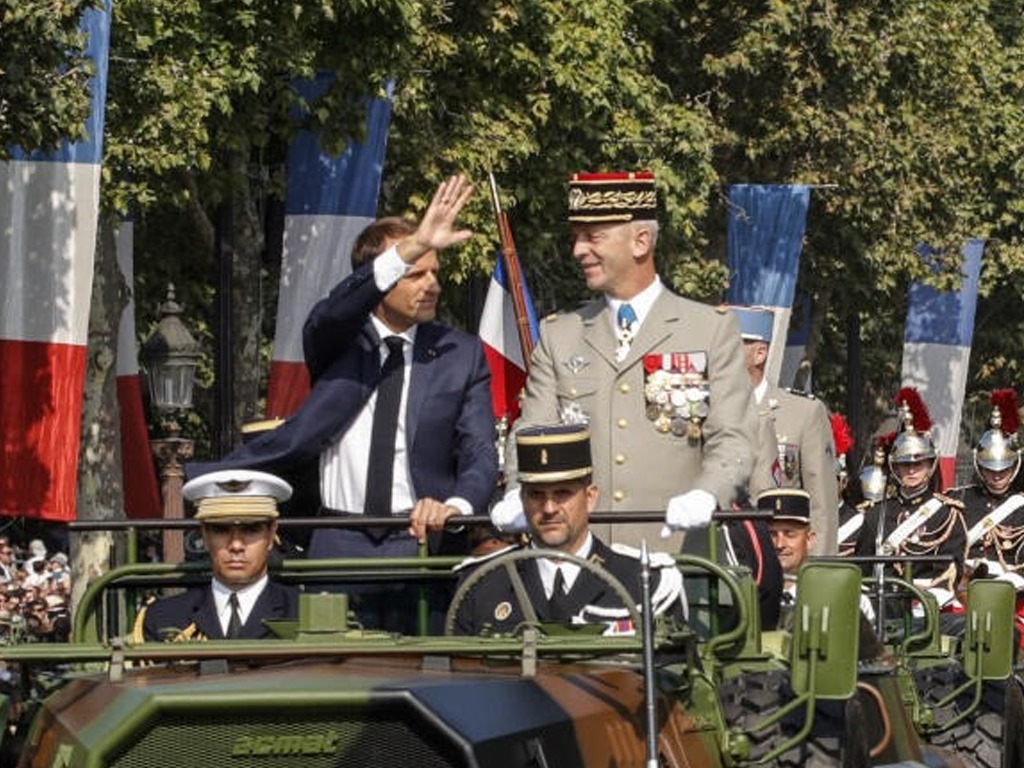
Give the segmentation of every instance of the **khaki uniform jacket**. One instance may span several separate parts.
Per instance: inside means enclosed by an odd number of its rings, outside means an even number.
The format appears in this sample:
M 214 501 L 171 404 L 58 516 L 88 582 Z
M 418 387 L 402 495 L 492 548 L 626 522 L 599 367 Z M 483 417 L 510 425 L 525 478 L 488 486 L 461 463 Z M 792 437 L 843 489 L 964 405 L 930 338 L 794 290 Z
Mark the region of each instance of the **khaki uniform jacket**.
M 599 298 L 572 312 L 551 316 L 542 321 L 540 339 L 533 353 L 522 412 L 515 428 L 559 423 L 575 414 L 589 421 L 595 480 L 601 494 L 597 509 L 609 511 L 664 511 L 671 497 L 697 487 L 713 494 L 721 506 L 728 506 L 746 486 L 753 463 L 754 417 L 751 388 L 737 325 L 730 314 L 678 296 L 664 289 L 652 306 L 622 363 L 616 362 L 616 342 L 605 298 Z M 646 413 L 644 357 L 668 353 L 705 354 L 707 359 L 708 411 L 699 439 L 658 430 Z M 662 525 L 591 526 L 602 539 L 638 547 L 641 536 L 654 546 Z M 516 476 L 515 440 L 507 440 L 506 473 L 513 484 Z
M 758 452 L 749 487 L 752 500 L 762 491 L 778 488 L 801 488 L 809 493 L 811 498 L 811 525 L 817 536 L 811 555 L 831 555 L 837 552 L 838 510 L 838 488 L 836 472 L 834 443 L 828 411 L 822 403 L 812 397 L 790 393 L 778 387 L 769 386 L 760 404 L 756 405 L 758 417 Z

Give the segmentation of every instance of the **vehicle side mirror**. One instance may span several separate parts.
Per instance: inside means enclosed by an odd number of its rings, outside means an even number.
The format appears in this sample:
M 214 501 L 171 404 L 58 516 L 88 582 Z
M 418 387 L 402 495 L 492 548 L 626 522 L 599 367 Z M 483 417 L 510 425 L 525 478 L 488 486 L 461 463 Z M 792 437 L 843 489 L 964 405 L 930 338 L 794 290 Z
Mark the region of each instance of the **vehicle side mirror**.
M 861 570 L 853 563 L 806 563 L 799 570 L 796 602 L 794 611 L 790 652 L 792 690 L 798 695 L 810 693 L 821 699 L 846 699 L 852 696 L 856 688 L 860 622 L 860 608 Z
M 972 676 L 979 670 L 981 678 L 987 680 L 1006 680 L 1012 673 L 1014 651 L 1013 638 L 1016 593 L 1012 584 L 1002 581 L 985 579 L 972 581 L 968 587 L 967 610 L 967 622 L 964 641 L 964 670 Z

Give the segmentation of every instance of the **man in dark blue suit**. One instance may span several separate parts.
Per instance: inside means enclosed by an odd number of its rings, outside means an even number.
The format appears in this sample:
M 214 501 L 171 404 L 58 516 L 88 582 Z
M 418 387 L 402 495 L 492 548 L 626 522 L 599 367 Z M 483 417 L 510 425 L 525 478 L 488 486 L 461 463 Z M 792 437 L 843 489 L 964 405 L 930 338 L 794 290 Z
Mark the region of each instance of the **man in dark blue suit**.
M 158 600 L 141 610 L 135 623 L 134 640 L 139 641 L 221 639 L 255 639 L 273 636 L 263 619 L 288 619 L 297 616 L 298 590 L 274 582 L 268 578 L 267 561 L 274 544 L 278 515 L 277 502 L 291 497 L 291 487 L 283 480 L 267 473 L 238 470 L 229 470 L 200 476 L 186 484 L 183 491 L 186 498 L 199 503 L 196 518 L 202 522 L 202 534 L 212 571 L 211 585 Z
M 431 534 L 431 551 L 454 553 L 465 547 L 464 534 L 442 533 L 451 516 L 484 513 L 496 485 L 497 464 L 488 370 L 479 338 L 434 322 L 440 289 L 437 251 L 470 238 L 472 232 L 455 228 L 455 219 L 473 191 L 462 175 L 441 183 L 419 225 L 393 218 L 376 221 L 358 237 L 352 254 L 353 272 L 312 309 L 304 330 L 304 349 L 313 387 L 302 408 L 279 427 L 259 437 L 212 466 L 262 469 L 289 477 L 301 476 L 311 465 L 317 466 L 322 514 L 366 517 L 408 516 L 409 529 L 317 529 L 308 547 L 310 557 L 414 555 L 417 543 Z M 394 410 L 389 424 L 381 414 Z

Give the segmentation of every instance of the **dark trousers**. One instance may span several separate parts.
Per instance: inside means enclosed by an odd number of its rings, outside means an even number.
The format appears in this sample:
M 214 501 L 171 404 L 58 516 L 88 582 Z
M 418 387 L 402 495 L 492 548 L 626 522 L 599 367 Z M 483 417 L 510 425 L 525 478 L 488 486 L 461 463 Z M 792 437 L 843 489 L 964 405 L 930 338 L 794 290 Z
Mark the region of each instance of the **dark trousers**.
M 409 635 L 417 634 L 417 602 L 420 591 L 403 582 L 368 584 L 348 582 L 316 585 L 319 591 L 348 593 L 351 608 L 364 628 L 382 630 Z M 416 557 L 419 544 L 402 528 L 382 536 L 376 535 L 379 529 L 370 534 L 358 529 L 314 529 L 307 554 L 310 559 L 331 558 L 362 558 Z M 437 589 L 430 589 L 430 627 L 438 624 L 446 605 L 447 590 L 442 590 L 445 594 L 440 596 Z

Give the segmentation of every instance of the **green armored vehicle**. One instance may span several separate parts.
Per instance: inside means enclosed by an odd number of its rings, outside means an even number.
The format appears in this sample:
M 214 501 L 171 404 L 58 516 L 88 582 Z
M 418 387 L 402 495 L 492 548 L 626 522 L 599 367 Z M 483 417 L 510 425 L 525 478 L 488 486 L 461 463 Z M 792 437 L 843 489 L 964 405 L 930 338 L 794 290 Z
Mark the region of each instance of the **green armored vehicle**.
M 47 767 L 330 766 L 669 766 L 824 765 L 963 766 L 951 751 L 922 743 L 906 698 L 905 677 L 858 668 L 860 570 L 847 563 L 812 563 L 803 567 L 791 632 L 760 633 L 755 588 L 747 573 L 692 556 L 678 558 L 695 593 L 690 609 L 695 627 L 702 615 L 711 632 L 659 621 L 634 636 L 604 636 L 584 627 L 547 626 L 529 619 L 510 636 L 458 637 L 451 634 L 455 608 L 473 584 L 467 579 L 453 597 L 445 634 L 406 637 L 362 629 L 350 616 L 344 596 L 315 593 L 317 580 L 399 579 L 414 585 L 449 579 L 452 561 L 439 558 L 380 561 L 284 561 L 274 577 L 306 586 L 298 621 L 278 622 L 274 640 L 131 644 L 125 640 L 135 591 L 207 578 L 202 564 L 123 566 L 92 583 L 75 617 L 75 643 L 7 647 L 2 660 L 18 667 L 24 685 L 20 700 L 8 706 L 2 765 Z M 1010 676 L 998 604 L 983 589 L 969 601 L 966 672 L 981 681 Z M 632 627 L 644 627 L 647 616 L 630 604 Z M 497 558 L 486 567 L 509 568 L 511 558 Z

